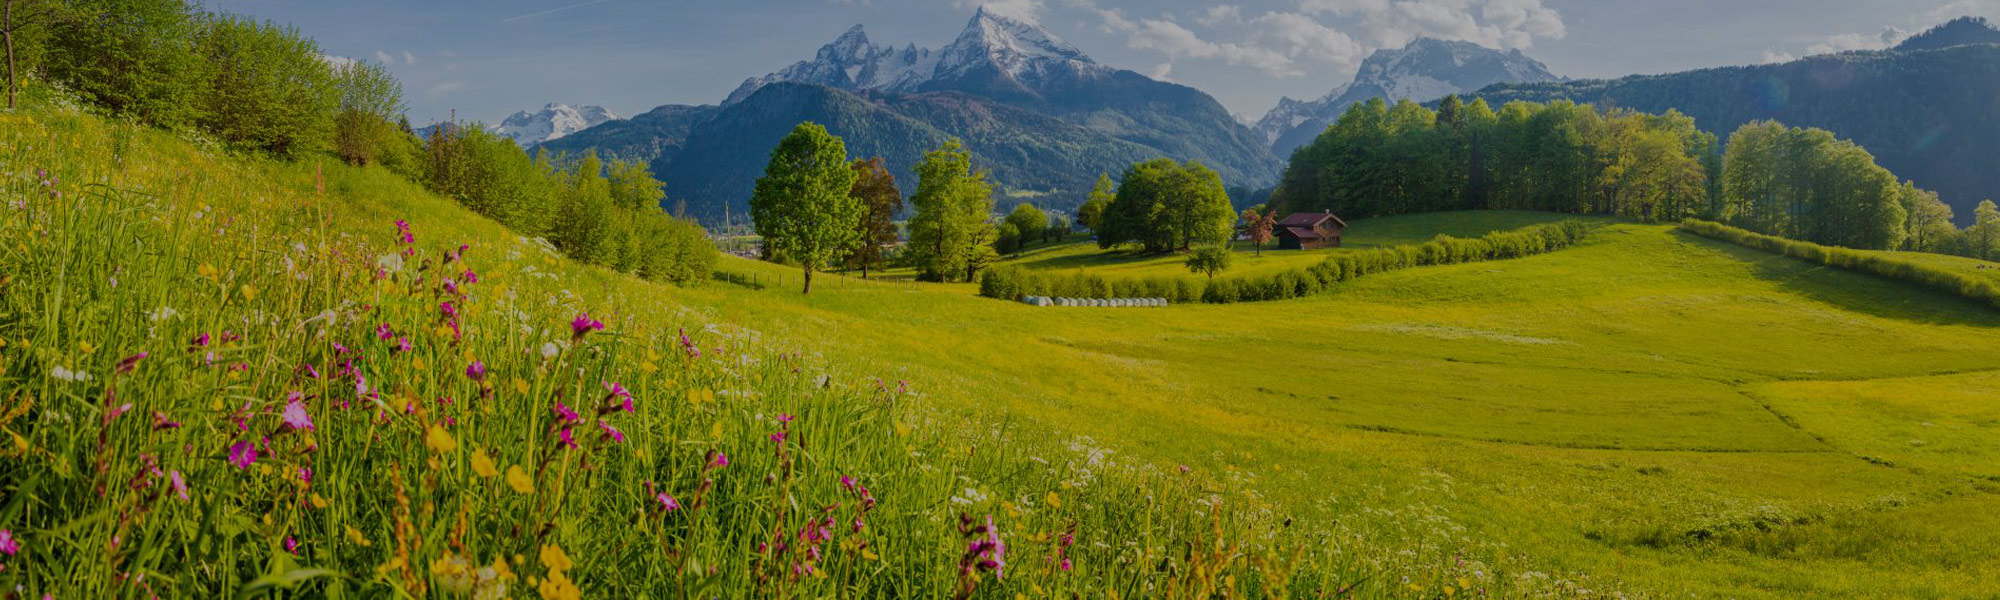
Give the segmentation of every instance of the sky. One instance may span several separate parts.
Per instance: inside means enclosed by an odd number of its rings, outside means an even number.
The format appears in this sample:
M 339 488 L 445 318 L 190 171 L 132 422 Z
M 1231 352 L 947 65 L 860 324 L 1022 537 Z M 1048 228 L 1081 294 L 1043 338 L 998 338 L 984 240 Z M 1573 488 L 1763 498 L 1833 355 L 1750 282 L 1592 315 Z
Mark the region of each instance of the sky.
M 1560 76 L 1598 78 L 1779 61 L 1827 52 L 1881 48 L 1953 17 L 1976 14 L 2000 21 L 2000 0 L 1241 0 L 1225 3 L 1184 0 L 327 0 L 206 0 L 208 9 L 290 24 L 318 41 L 326 55 L 381 62 L 403 82 L 411 121 L 419 125 L 449 118 L 495 123 L 513 112 L 555 102 L 598 105 L 628 117 L 663 104 L 716 104 L 743 81 L 806 59 L 854 24 L 863 24 L 874 43 L 938 48 L 952 41 L 979 5 L 1036 20 L 1101 63 L 1202 89 L 1244 119 L 1260 117 L 1282 97 L 1315 99 L 1346 82 L 1369 54 L 1423 36 L 1470 41 L 1500 49 L 1521 49 Z

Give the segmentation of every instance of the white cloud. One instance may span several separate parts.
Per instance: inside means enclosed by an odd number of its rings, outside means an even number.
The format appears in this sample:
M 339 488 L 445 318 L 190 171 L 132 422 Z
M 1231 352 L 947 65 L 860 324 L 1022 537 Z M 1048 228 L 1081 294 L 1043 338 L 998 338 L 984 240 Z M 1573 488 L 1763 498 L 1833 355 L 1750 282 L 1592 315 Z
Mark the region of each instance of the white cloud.
M 1504 49 L 1530 48 L 1536 39 L 1560 39 L 1566 36 L 1566 27 L 1558 11 L 1542 5 L 1542 0 L 1335 0 L 1299 0 L 1300 11 L 1309 15 L 1334 17 L 1351 23 L 1365 43 L 1374 47 L 1399 47 L 1418 37 L 1461 40 Z
M 1330 64 L 1344 65 L 1355 63 L 1362 59 L 1364 49 L 1346 34 L 1326 26 L 1310 17 L 1296 13 L 1270 12 L 1249 21 L 1256 32 L 1253 37 L 1260 45 L 1276 49 L 1288 56 L 1310 59 Z
M 1461 40 L 1504 49 L 1527 49 L 1538 39 L 1560 39 L 1567 34 L 1561 15 L 1538 0 L 1296 0 L 1296 10 L 1272 10 L 1251 18 L 1234 4 L 1214 5 L 1195 15 L 1192 22 L 1211 29 L 1240 30 L 1239 39 L 1205 38 L 1179 23 L 1171 13 L 1157 17 L 1129 16 L 1124 10 L 1099 7 L 1094 0 L 1065 0 L 1065 4 L 1097 15 L 1101 33 L 1126 36 L 1129 47 L 1159 51 L 1171 59 L 1209 59 L 1252 68 L 1280 78 L 1304 75 L 1309 64 L 1351 69 L 1375 49 L 1401 47 L 1419 36 Z
M 1764 58 L 1791 57 L 1800 54 L 1808 56 L 1860 50 L 1880 50 L 1894 46 L 1923 30 L 1962 16 L 1979 16 L 1991 13 L 1996 0 L 1956 0 L 1913 15 L 1908 19 L 1914 30 L 1889 25 L 1876 33 L 1840 33 L 1805 42 L 1798 53 L 1788 50 L 1767 50 Z
M 1808 46 L 1805 51 L 1807 55 L 1815 55 L 1857 50 L 1878 50 L 1892 46 L 1909 37 L 1911 33 L 1903 29 L 1891 26 L 1876 34 L 1862 34 L 1858 33 L 1838 34 L 1830 36 L 1823 41 Z
M 1148 74 L 1149 78 L 1160 81 L 1172 82 L 1174 81 L 1171 77 L 1173 66 L 1173 62 L 1166 62 L 1158 65 L 1151 70 Z
M 405 64 L 413 65 L 417 63 L 417 58 L 409 51 L 406 50 L 401 53 Z
M 1016 19 L 1032 23 L 1039 23 L 1042 10 L 1044 6 L 1042 0 L 955 0 L 953 4 L 957 7 L 968 9 L 976 7 L 982 7 L 992 14 Z
M 352 65 L 356 62 L 354 59 L 342 56 L 321 54 L 319 57 L 323 62 L 336 69 L 346 68 Z
M 384 51 L 379 50 L 374 53 L 374 57 L 377 61 L 386 65 L 397 63 L 396 58 Z
M 1167 19 L 1139 19 L 1130 33 L 1128 45 L 1134 48 L 1158 50 L 1171 58 L 1219 59 L 1231 65 L 1252 67 L 1276 77 L 1291 77 L 1303 74 L 1288 56 L 1274 50 L 1246 44 L 1208 41 L 1175 22 Z
M 1196 22 L 1206 27 L 1214 27 L 1221 24 L 1240 22 L 1242 18 L 1240 6 L 1224 4 L 1209 7 L 1201 16 L 1197 17 Z
M 1764 51 L 1759 64 L 1772 64 L 1792 62 L 1799 57 L 1789 52 L 1777 49 L 1768 49 Z

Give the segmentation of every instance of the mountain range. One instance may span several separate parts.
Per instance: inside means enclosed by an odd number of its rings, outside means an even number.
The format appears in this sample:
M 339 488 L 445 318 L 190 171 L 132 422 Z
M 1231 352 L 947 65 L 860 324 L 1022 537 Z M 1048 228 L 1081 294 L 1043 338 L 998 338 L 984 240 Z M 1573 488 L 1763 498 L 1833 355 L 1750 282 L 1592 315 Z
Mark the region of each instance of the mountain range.
M 1278 105 L 1254 124 L 1253 129 L 1269 143 L 1275 156 L 1288 157 L 1295 149 L 1311 142 L 1351 106 L 1379 97 L 1392 103 L 1404 99 L 1429 101 L 1453 94 L 1464 94 L 1502 83 L 1532 83 L 1562 81 L 1541 63 L 1516 50 L 1504 52 L 1461 41 L 1416 38 L 1401 49 L 1381 49 L 1365 59 L 1352 82 L 1335 88 L 1321 99 L 1306 101 L 1282 98 Z
M 1080 204 L 1100 172 L 1116 176 L 1133 163 L 1160 157 L 1199 161 L 1218 171 L 1229 185 L 1253 188 L 1274 184 L 1283 165 L 1265 141 L 1236 120 L 1213 98 L 1199 90 L 1100 64 L 1035 23 L 980 8 L 951 43 L 938 50 L 874 45 L 860 25 L 850 29 L 806 60 L 743 83 L 717 106 L 663 106 L 628 120 L 614 121 L 538 144 L 558 153 L 595 148 L 603 154 L 649 160 L 675 200 L 685 201 L 691 213 L 706 219 L 745 212 L 750 192 L 777 141 L 800 121 L 816 121 L 846 140 L 851 157 L 882 156 L 906 192 L 915 189 L 910 171 L 923 154 L 953 137 L 964 139 L 977 167 L 989 170 L 1002 192 L 1001 206 L 1030 199 L 1047 208 L 1066 209 Z
M 498 125 L 489 127 L 489 131 L 508 138 L 525 147 L 561 138 L 582 130 L 611 121 L 620 120 L 619 116 L 604 108 L 596 106 L 572 106 L 560 103 L 551 103 L 536 111 L 521 111 L 507 117 Z
M 1724 138 L 1746 122 L 1774 119 L 1790 126 L 1821 128 L 1860 144 L 1897 175 L 1936 192 L 1953 207 L 1960 224 L 1970 223 L 1973 207 L 1982 199 L 2000 197 L 2000 173 L 1994 157 L 2000 156 L 2000 31 L 1981 18 L 1960 18 L 1910 38 L 1890 49 L 1821 55 L 1778 64 L 1718 68 L 1613 79 L 1494 86 L 1476 94 L 1496 106 L 1515 100 L 1543 102 L 1562 99 L 1647 112 L 1679 111 L 1695 118 L 1697 125 Z

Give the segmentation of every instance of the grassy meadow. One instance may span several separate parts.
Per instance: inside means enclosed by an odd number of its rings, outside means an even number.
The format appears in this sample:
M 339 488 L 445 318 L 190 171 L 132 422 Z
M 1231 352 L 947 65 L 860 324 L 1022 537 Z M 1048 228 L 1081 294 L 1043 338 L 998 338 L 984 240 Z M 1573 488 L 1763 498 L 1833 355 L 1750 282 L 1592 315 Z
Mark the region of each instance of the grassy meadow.
M 543 597 L 937 597 L 968 588 L 974 597 L 1989 597 L 2000 585 L 2000 412 L 2000 311 L 1946 295 L 1638 223 L 1608 223 L 1580 245 L 1543 256 L 1378 273 L 1306 300 L 1143 309 L 1043 309 L 976 297 L 976 287 L 823 279 L 804 297 L 793 269 L 724 256 L 725 282 L 678 289 L 577 265 L 381 170 L 229 157 L 166 133 L 47 106 L 0 117 L 6 248 L 0 248 L 1 410 L 0 524 L 21 542 L 0 583 L 67 597 L 277 595 Z M 1564 217 L 1497 211 L 1367 219 L 1348 229 L 1351 248 L 1475 235 Z M 1178 259 L 1101 255 L 1088 243 L 1035 250 L 1007 264 L 1136 275 L 1185 275 Z M 1332 250 L 1247 257 L 1232 273 L 1308 265 Z M 976 551 L 988 515 L 1006 546 L 1004 579 Z M 315 425 L 307 431 L 284 419 L 294 391 Z M 418 242 L 400 242 L 396 220 L 408 222 Z M 575 333 L 581 313 L 606 327 Z M 261 452 L 244 465 L 237 443 Z

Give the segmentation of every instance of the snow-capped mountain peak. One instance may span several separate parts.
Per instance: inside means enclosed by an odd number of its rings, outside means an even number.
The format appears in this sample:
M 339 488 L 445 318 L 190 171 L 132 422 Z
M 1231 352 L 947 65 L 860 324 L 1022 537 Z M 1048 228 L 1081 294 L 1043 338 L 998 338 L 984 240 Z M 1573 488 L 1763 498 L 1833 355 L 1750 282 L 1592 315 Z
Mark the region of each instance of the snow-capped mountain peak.
M 521 111 L 509 116 L 498 125 L 487 127 L 490 132 L 511 139 L 524 148 L 559 138 L 608 121 L 619 120 L 619 116 L 604 108 L 596 106 L 572 106 L 561 103 L 550 103 L 537 111 Z
M 1114 70 L 1101 65 L 1031 20 L 980 7 L 963 30 L 948 46 L 936 51 L 910 44 L 900 49 L 870 42 L 862 25 L 856 25 L 819 50 L 811 61 L 802 61 L 765 76 L 748 78 L 723 103 L 733 105 L 773 82 L 810 83 L 852 91 L 915 92 L 936 81 L 956 79 L 989 67 L 995 72 L 1017 80 L 1034 81 L 1056 73 L 1108 73 Z
M 1516 50 L 1504 52 L 1461 41 L 1417 38 L 1402 48 L 1378 50 L 1363 62 L 1352 82 L 1336 88 L 1322 98 L 1313 101 L 1283 100 L 1253 128 L 1273 143 L 1273 151 L 1282 157 L 1309 141 L 1353 105 L 1376 97 L 1392 102 L 1408 99 L 1425 102 L 1449 95 L 1470 93 L 1498 83 L 1530 83 L 1562 80 L 1539 62 Z
M 958 74 L 982 65 L 991 65 L 1001 72 L 1017 77 L 1041 71 L 1051 63 L 1065 63 L 1073 65 L 1096 65 L 1093 61 L 1079 50 L 1030 20 L 1002 15 L 982 6 L 976 12 L 960 35 L 943 50 L 939 68 L 940 74 Z

